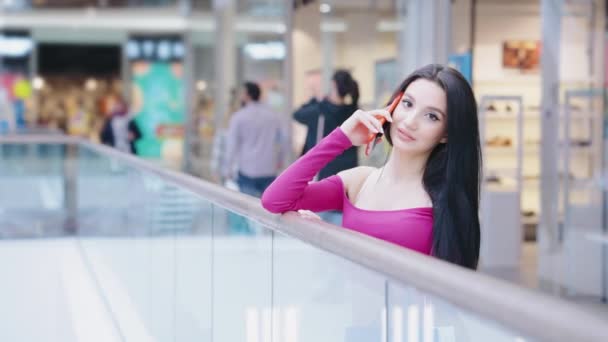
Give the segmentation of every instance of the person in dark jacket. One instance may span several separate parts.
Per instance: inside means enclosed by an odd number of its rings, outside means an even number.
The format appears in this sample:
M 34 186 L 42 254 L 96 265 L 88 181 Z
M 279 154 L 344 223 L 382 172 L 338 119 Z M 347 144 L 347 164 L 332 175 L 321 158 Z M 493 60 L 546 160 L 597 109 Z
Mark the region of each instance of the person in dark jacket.
M 345 70 L 339 70 L 334 73 L 332 78 L 330 94 L 321 100 L 314 98 L 298 109 L 294 114 L 295 120 L 307 126 L 307 135 L 303 150 L 302 155 L 315 146 L 317 142 L 337 128 L 358 109 L 359 90 L 358 85 L 349 72 Z M 319 172 L 319 180 L 337 174 L 338 172 L 358 166 L 358 162 L 357 147 L 352 147 L 331 162 Z
M 100 140 L 103 144 L 111 146 L 127 153 L 136 153 L 136 141 L 141 138 L 142 135 L 136 123 L 129 115 L 128 107 L 126 103 L 121 97 L 117 97 L 107 118 L 100 133 Z

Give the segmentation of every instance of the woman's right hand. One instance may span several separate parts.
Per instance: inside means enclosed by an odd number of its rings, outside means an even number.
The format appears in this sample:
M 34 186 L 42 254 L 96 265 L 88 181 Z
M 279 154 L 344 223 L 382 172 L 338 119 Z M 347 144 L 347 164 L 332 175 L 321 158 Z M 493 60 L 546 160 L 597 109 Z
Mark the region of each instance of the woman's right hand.
M 359 109 L 352 114 L 340 127 L 345 134 L 350 140 L 354 147 L 368 144 L 370 135 L 380 133 L 384 134 L 380 118 L 384 118 L 387 122 L 392 122 L 392 118 L 387 109 L 379 109 L 368 111 L 364 111 Z

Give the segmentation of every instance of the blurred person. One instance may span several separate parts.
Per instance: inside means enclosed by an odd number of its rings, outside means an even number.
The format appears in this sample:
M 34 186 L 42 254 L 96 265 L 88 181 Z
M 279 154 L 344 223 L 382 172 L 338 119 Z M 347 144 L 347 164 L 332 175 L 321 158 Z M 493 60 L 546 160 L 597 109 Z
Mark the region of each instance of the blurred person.
M 235 87 L 230 90 L 228 109 L 222 118 L 222 122 L 214 129 L 215 133 L 213 137 L 210 166 L 211 174 L 214 180 L 225 186 L 226 188 L 237 191 L 239 190 L 238 186 L 234 180 L 234 166 L 227 167 L 228 158 L 227 157 L 227 142 L 229 127 L 233 113 L 237 112 L 241 106 L 239 96 L 239 92 Z M 227 226 L 231 234 L 250 234 L 252 230 L 247 219 L 237 214 L 228 211 L 226 214 Z
M 236 180 L 241 192 L 254 196 L 259 197 L 275 178 L 281 167 L 281 162 L 287 147 L 283 121 L 278 114 L 265 104 L 260 102 L 261 91 L 259 86 L 252 82 L 246 82 L 243 86 L 241 96 L 242 109 L 234 113 L 230 121 L 226 141 L 226 155 L 227 161 L 224 167 L 224 177 L 230 179 L 234 179 L 237 172 Z
M 342 124 L 358 107 L 359 91 L 358 84 L 347 70 L 338 70 L 333 75 L 329 95 L 320 98 L 314 97 L 294 113 L 295 120 L 307 126 L 307 133 L 302 155 L 306 153 L 322 139 Z M 317 176 L 319 180 L 335 175 L 339 172 L 358 166 L 358 156 L 357 147 L 353 146 L 340 155 L 319 171 Z M 338 226 L 342 220 L 342 214 L 338 211 L 329 211 L 320 214 L 324 220 Z
M 48 128 L 50 125 L 51 119 L 51 115 L 50 115 L 48 110 L 42 109 L 39 114 L 36 121 L 36 125 L 41 128 Z
M 67 107 L 64 101 L 63 101 L 58 104 L 58 105 L 54 113 L 52 120 L 53 123 L 53 127 L 59 130 L 63 133 L 67 133 L 68 129 L 68 114 Z
M 344 213 L 343 227 L 428 255 L 471 269 L 477 268 L 480 247 L 479 198 L 481 155 L 477 106 L 474 94 L 467 80 L 455 69 L 436 64 L 431 64 L 416 70 L 401 83 L 391 98 L 391 112 L 386 108 L 367 111 L 357 110 L 340 126 L 281 174 L 262 195 L 262 205 L 269 211 L 275 213 L 305 210 L 303 217 L 315 217 L 313 212 L 339 210 Z M 383 134 L 392 146 L 388 160 L 382 168 L 364 167 L 353 168 L 317 182 L 311 182 L 315 174 L 332 160 L 353 146 L 369 145 L 375 138 Z
M 270 84 L 267 90 L 266 95 L 266 101 L 270 107 L 274 110 L 278 112 L 284 110 L 285 101 L 284 100 L 284 96 L 276 80 Z
M 352 113 L 358 109 L 359 91 L 358 84 L 347 70 L 337 70 L 332 77 L 330 93 L 324 97 L 314 97 L 307 103 L 298 109 L 294 114 L 295 120 L 307 126 L 307 131 L 305 143 L 303 148 L 302 155 L 306 153 L 318 143 L 322 138 L 326 136 L 342 124 Z M 358 166 L 358 161 L 357 148 L 353 146 L 332 161 L 318 173 L 318 179 L 323 179 L 336 174 L 341 171 Z
M 104 144 L 114 147 L 123 152 L 136 154 L 136 141 L 142 137 L 141 132 L 136 123 L 131 117 L 126 102 L 119 96 L 115 96 L 115 98 L 108 103 L 109 108 L 106 121 L 100 132 L 100 141 Z
M 229 186 L 228 182 L 232 181 L 232 172 L 226 172 L 226 164 L 227 160 L 226 155 L 226 142 L 228 134 L 228 130 L 232 114 L 239 110 L 240 106 L 241 108 L 238 91 L 235 87 L 230 90 L 228 109 L 218 126 L 214 130 L 210 166 L 210 170 L 214 180 L 227 187 L 238 190 L 238 187 L 235 183 L 234 186 Z M 226 175 L 230 175 L 230 179 L 224 178 Z
M 69 118 L 68 122 L 69 134 L 74 135 L 86 137 L 87 136 L 90 124 L 90 115 L 84 99 L 82 97 L 78 97 L 75 103 L 72 107 L 69 112 Z
M 67 129 L 67 121 L 65 117 L 65 106 L 62 101 L 47 100 L 41 104 L 40 114 L 37 119 L 37 126 L 49 132 L 55 132 L 66 133 Z
M 22 129 L 26 128 L 26 100 L 31 97 L 32 89 L 28 79 L 21 73 L 19 73 L 16 78 L 13 86 L 14 104 L 14 108 L 16 124 L 16 127 Z

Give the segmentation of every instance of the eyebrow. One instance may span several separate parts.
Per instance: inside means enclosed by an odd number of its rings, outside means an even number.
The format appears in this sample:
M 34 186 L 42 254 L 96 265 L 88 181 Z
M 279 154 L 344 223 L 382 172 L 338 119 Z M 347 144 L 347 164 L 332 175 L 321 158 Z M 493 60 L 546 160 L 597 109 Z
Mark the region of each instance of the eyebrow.
M 426 108 L 437 112 L 443 116 L 446 116 L 444 112 L 436 107 L 428 106 Z M 415 98 L 411 95 L 408 93 L 404 93 L 404 97 L 407 97 L 415 101 Z

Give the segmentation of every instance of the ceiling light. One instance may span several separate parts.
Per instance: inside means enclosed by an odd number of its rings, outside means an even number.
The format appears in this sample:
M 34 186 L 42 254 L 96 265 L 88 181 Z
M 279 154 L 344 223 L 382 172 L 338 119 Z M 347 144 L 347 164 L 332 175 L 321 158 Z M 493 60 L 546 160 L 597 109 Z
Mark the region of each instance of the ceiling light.
M 329 4 L 325 3 L 321 3 L 320 6 L 320 12 L 326 14 L 330 12 L 331 12 L 331 6 Z

